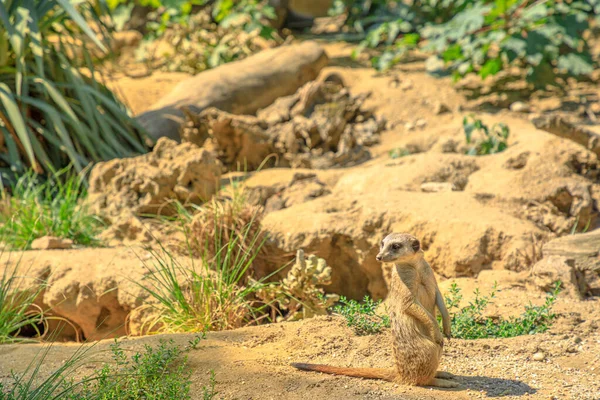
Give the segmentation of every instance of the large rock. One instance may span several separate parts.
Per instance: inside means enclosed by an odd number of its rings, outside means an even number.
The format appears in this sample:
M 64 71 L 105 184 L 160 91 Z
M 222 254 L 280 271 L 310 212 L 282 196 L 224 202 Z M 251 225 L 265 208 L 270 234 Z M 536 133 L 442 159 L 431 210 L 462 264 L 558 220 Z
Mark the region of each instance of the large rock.
M 280 249 L 287 251 L 300 248 L 324 258 L 332 268 L 332 283 L 325 290 L 359 299 L 368 293 L 375 298 L 384 298 L 387 293 L 386 279 L 380 263 L 375 260 L 379 242 L 389 232 L 410 232 L 421 239 L 426 250 L 426 257 L 436 272 L 444 277 L 473 276 L 486 269 L 501 269 L 522 270 L 527 268 L 526 258 L 527 250 L 532 244 L 532 234 L 543 236 L 542 232 L 530 222 L 512 217 L 495 208 L 488 207 L 465 192 L 426 193 L 406 190 L 413 185 L 419 187 L 425 177 L 419 178 L 401 166 L 377 166 L 356 168 L 336 180 L 329 171 L 313 171 L 318 177 L 311 177 L 312 185 L 319 184 L 318 196 L 311 197 L 312 189 L 307 188 L 302 203 L 294 202 L 287 204 L 286 194 L 298 184 L 298 176 L 288 175 L 288 183 L 272 181 L 272 171 L 259 173 L 247 181 L 247 185 L 258 192 L 258 198 L 272 210 L 263 220 L 263 226 Z M 421 162 L 410 165 L 414 171 L 422 171 Z M 267 185 L 278 189 L 273 191 L 266 190 Z M 407 188 L 403 184 L 403 179 L 407 175 L 406 182 Z M 264 176 L 267 182 L 261 182 Z
M 143 276 L 147 271 L 143 264 L 153 265 L 152 257 L 146 252 L 138 253 L 130 249 L 120 248 L 95 249 L 27 251 L 20 254 L 12 254 L 9 258 L 5 256 L 0 259 L 0 273 L 6 268 L 11 272 L 16 266 L 19 274 L 25 277 L 20 288 L 37 290 L 41 282 L 48 282 L 35 303 L 44 311 L 71 323 L 67 328 L 75 327 L 81 339 L 94 340 L 127 334 L 129 321 L 129 328 L 133 328 L 133 334 L 139 334 L 141 313 L 130 315 L 131 311 L 145 304 L 151 303 L 148 293 L 137 284 L 143 282 Z M 70 328 L 60 332 L 47 332 L 52 335 L 57 333 L 59 340 L 71 335 Z M 187 262 L 182 258 L 180 262 Z
M 590 232 L 573 235 L 569 235 L 552 240 L 544 244 L 542 251 L 544 257 L 559 256 L 574 260 L 577 269 L 584 271 L 588 271 L 591 273 L 600 273 L 600 230 L 595 230 Z
M 574 260 L 565 257 L 553 255 L 545 258 L 536 263 L 532 268 L 531 273 L 534 285 L 538 288 L 547 292 L 551 291 L 556 283 L 560 282 L 563 290 L 568 296 L 581 299 L 587 290 L 584 273 L 576 269 Z
M 162 138 L 158 142 L 151 153 L 132 158 L 113 160 L 96 164 L 91 173 L 88 201 L 94 212 L 109 218 L 132 213 L 138 216 L 149 214 L 171 215 L 176 209 L 170 202 L 175 200 L 184 203 L 199 204 L 208 200 L 215 194 L 219 187 L 222 166 L 213 153 L 189 143 L 178 144 L 170 139 Z
M 138 116 L 138 120 L 154 140 L 164 137 L 178 140 L 179 136 L 178 129 L 184 117 L 181 107 L 189 107 L 191 111 L 198 113 L 207 108 L 212 107 L 235 114 L 252 114 L 262 108 L 267 106 L 280 97 L 292 94 L 301 86 L 317 77 L 322 68 L 328 64 L 328 58 L 323 49 L 317 44 L 311 41 L 296 45 L 284 46 L 264 51 L 240 61 L 229 63 L 214 69 L 206 71 L 180 83 L 166 96 L 144 113 Z

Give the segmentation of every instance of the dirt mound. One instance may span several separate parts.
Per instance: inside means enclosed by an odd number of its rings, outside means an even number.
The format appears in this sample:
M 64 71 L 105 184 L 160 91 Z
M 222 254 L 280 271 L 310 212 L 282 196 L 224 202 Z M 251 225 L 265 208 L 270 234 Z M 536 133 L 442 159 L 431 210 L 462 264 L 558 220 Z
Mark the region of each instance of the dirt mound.
M 52 309 L 52 314 L 72 323 L 60 334 L 59 340 L 74 340 L 78 337 L 89 340 L 95 340 L 107 337 L 122 336 L 128 333 L 124 322 L 131 317 L 132 334 L 140 334 L 137 330 L 142 314 L 130 315 L 131 311 L 150 301 L 147 294 L 136 283 L 141 281 L 146 271 L 142 262 L 151 262 L 149 252 L 124 248 L 92 249 L 28 251 L 19 255 L 12 253 L 9 259 L 2 259 L 2 268 L 12 268 L 18 262 L 20 275 L 24 276 L 22 289 L 38 288 L 40 282 L 46 280 L 47 284 L 35 303 L 45 310 Z M 51 321 L 50 331 L 56 328 L 58 321 Z M 188 262 L 182 258 L 183 263 Z
M 88 201 L 95 213 L 111 218 L 130 213 L 139 216 L 146 214 L 172 215 L 177 209 L 169 202 L 175 200 L 183 204 L 200 204 L 210 199 L 216 192 L 220 184 L 221 165 L 211 152 L 189 143 L 179 144 L 167 138 L 161 138 L 151 153 L 129 159 L 118 159 L 96 164 L 91 173 Z

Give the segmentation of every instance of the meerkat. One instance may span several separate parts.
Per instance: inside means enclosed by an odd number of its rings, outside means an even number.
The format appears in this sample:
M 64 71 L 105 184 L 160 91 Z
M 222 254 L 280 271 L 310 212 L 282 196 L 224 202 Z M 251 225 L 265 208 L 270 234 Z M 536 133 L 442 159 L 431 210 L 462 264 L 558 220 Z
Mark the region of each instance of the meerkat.
M 431 386 L 446 388 L 458 387 L 458 383 L 448 380 L 454 376 L 444 372 L 437 371 L 442 353 L 443 345 L 443 337 L 435 317 L 435 307 L 439 310 L 442 317 L 444 335 L 450 340 L 450 318 L 432 270 L 425 259 L 419 240 L 411 235 L 403 233 L 391 233 L 383 239 L 379 253 L 376 258 L 379 262 L 394 263 L 388 297 L 388 308 L 391 324 L 395 368 L 390 369 L 376 368 L 345 368 L 314 364 L 293 363 L 292 366 L 301 370 L 372 379 L 380 379 L 408 385 Z

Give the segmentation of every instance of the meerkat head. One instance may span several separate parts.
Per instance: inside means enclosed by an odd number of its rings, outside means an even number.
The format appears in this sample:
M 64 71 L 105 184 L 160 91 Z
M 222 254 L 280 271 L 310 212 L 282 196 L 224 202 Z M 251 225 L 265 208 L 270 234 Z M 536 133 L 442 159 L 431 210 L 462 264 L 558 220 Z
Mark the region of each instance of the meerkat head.
M 379 262 L 409 262 L 414 260 L 417 258 L 422 256 L 421 246 L 419 240 L 415 237 L 411 235 L 403 233 L 393 233 L 388 235 L 382 240 L 380 250 L 376 258 Z

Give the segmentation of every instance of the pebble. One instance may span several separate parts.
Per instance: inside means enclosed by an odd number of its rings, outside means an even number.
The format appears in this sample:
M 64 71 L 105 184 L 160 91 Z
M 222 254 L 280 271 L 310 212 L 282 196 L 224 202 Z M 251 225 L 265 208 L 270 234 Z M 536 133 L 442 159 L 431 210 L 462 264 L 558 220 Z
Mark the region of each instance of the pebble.
M 420 188 L 422 192 L 430 193 L 441 192 L 449 192 L 457 190 L 456 186 L 451 182 L 428 182 L 422 184 Z
M 546 357 L 544 353 L 542 352 L 536 352 L 532 357 L 533 360 L 536 361 L 544 361 Z
M 518 101 L 516 102 L 515 102 L 510 105 L 510 110 L 514 112 L 528 113 L 530 110 L 530 109 L 529 105 L 523 102 L 519 101 Z
M 421 128 L 425 127 L 427 125 L 427 121 L 423 119 L 418 119 L 416 122 L 416 127 Z
M 433 111 L 435 115 L 438 115 L 446 113 L 451 111 L 450 110 L 449 107 L 445 104 L 439 101 L 435 103 Z
M 407 80 L 401 83 L 400 87 L 402 90 L 407 90 L 412 89 L 413 85 L 412 81 L 411 80 Z
M 33 240 L 30 247 L 34 250 L 41 250 L 64 249 L 71 249 L 73 245 L 73 241 L 69 239 L 65 239 L 51 236 L 46 236 Z

